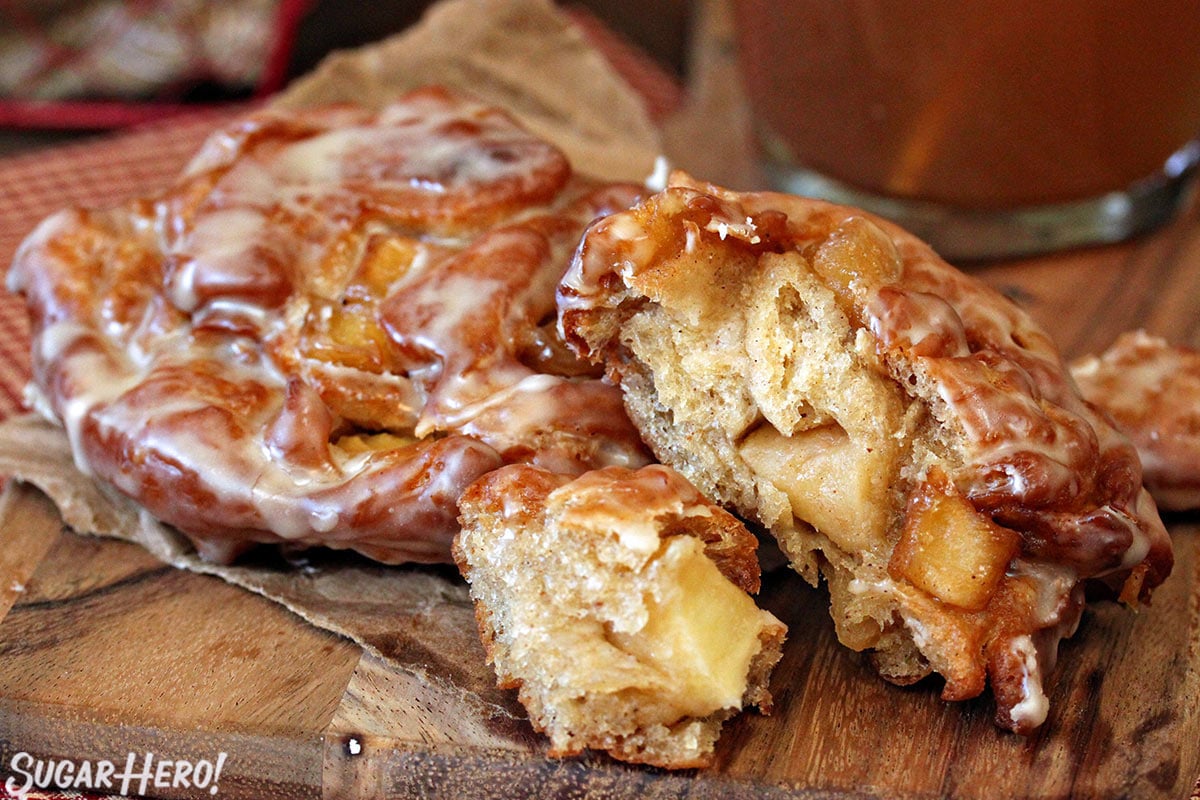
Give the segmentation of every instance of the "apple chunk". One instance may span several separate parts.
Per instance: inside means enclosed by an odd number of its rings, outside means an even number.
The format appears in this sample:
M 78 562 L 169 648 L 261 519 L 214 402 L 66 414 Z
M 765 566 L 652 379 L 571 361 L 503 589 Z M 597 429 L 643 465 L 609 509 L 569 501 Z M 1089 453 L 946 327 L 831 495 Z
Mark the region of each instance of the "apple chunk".
M 610 641 L 671 679 L 656 691 L 663 704 L 673 704 L 681 715 L 703 717 L 720 709 L 741 707 L 752 663 L 769 631 L 778 624 L 770 614 L 758 608 L 751 598 L 724 576 L 704 551 L 702 543 L 690 536 L 673 537 L 656 561 L 657 591 L 647 595 L 648 618 L 644 627 L 633 633 L 610 633 Z
M 909 501 L 903 531 L 890 560 L 889 571 L 894 577 L 902 578 L 946 603 L 971 611 L 981 610 L 987 605 L 1003 577 L 1010 561 L 1018 552 L 1020 540 L 1016 532 L 1000 526 L 976 510 L 943 475 L 936 474 L 916 491 Z
M 892 472 L 887 449 L 854 441 L 838 425 L 829 425 L 785 436 L 769 425 L 763 425 L 747 436 L 740 448 L 740 454 L 756 475 L 768 481 L 787 495 L 793 514 L 828 536 L 843 549 L 859 551 L 870 549 L 883 539 L 888 509 L 886 478 Z

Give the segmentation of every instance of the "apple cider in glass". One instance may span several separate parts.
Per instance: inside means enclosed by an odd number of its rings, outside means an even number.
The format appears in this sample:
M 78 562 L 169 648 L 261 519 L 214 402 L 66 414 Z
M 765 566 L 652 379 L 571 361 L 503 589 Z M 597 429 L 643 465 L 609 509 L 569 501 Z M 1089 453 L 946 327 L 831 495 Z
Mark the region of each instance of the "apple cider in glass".
M 1162 0 L 1150 4 L 1113 0 L 971 0 L 800 0 L 793 2 L 738 0 L 736 15 L 742 70 L 765 170 L 776 187 L 866 206 L 907 225 L 950 254 L 984 258 L 1122 238 L 1165 220 L 1177 208 L 1200 153 L 1200 0 Z M 956 225 L 964 230 L 959 241 L 946 235 Z

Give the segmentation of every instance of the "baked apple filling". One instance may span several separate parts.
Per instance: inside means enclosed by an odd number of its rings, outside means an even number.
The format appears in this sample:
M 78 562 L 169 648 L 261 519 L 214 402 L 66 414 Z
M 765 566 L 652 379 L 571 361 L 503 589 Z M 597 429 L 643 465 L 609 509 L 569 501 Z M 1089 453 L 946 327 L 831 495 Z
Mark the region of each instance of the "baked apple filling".
M 884 540 L 889 513 L 888 486 L 881 478 L 893 472 L 887 451 L 852 439 L 839 425 L 831 424 L 785 436 L 768 423 L 753 430 L 741 443 L 740 454 L 757 476 L 787 495 L 794 516 L 818 530 L 843 548 L 863 549 Z
M 704 717 L 719 710 L 739 708 L 746 693 L 751 662 L 761 648 L 761 638 L 770 617 L 762 612 L 750 597 L 730 582 L 704 553 L 703 543 L 691 536 L 680 536 L 671 538 L 645 569 L 655 577 L 645 598 L 646 623 L 636 631 L 613 632 L 608 639 L 622 651 L 631 654 L 653 675 L 653 698 L 664 711 L 664 723 L 685 717 Z
M 977 511 L 967 498 L 963 497 L 940 471 L 932 469 L 929 481 L 921 485 L 910 498 L 902 534 L 893 552 L 888 569 L 893 578 L 903 579 L 944 602 L 969 611 L 982 610 L 988 605 L 1011 561 L 1018 553 L 1021 539 L 1017 533 L 999 525 Z

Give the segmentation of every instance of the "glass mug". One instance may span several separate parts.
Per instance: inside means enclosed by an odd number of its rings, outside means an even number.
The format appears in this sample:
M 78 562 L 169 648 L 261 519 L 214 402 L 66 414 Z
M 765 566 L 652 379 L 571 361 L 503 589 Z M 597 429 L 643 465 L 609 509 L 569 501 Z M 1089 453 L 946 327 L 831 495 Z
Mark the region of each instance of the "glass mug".
M 1027 255 L 1071 246 L 1119 240 L 1167 221 L 1187 198 L 1200 157 L 1200 0 L 749 0 L 735 0 L 740 62 L 764 171 L 775 188 L 864 207 L 901 223 L 950 258 L 969 259 Z

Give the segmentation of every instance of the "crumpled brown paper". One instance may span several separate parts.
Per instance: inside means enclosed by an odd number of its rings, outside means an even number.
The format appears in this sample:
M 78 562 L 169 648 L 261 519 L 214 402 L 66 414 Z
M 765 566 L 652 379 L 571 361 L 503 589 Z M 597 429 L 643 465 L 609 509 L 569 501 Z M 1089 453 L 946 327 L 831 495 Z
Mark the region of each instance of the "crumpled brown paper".
M 477 636 L 468 590 L 452 568 L 384 567 L 350 555 L 315 551 L 295 559 L 222 566 L 202 561 L 184 537 L 152 518 L 133 503 L 77 471 L 63 429 L 31 415 L 0 423 L 0 473 L 37 486 L 59 507 L 65 523 L 78 532 L 115 537 L 139 543 L 158 558 L 179 568 L 216 576 L 282 604 L 313 624 L 349 637 L 400 673 L 448 689 L 441 701 L 486 707 L 485 716 L 509 718 L 525 716 L 509 693 L 498 691 Z M 420 24 L 404 34 L 362 49 L 333 55 L 306 78 L 301 79 L 275 102 L 289 106 L 349 101 L 376 107 L 412 88 L 436 82 L 510 109 L 529 128 L 565 150 L 577 171 L 615 180 L 643 180 L 651 171 L 662 144 L 640 100 L 550 0 L 452 0 L 435 7 Z M 458 664 L 460 673 L 451 676 L 427 674 L 426 663 Z
M 344 101 L 376 108 L 408 90 L 433 83 L 465 91 L 510 112 L 532 131 L 563 149 L 577 171 L 611 180 L 642 181 L 652 170 L 661 148 L 660 137 L 642 103 L 602 55 L 589 44 L 581 32 L 547 0 L 453 0 L 434 6 L 417 26 L 408 32 L 368 47 L 329 56 L 312 74 L 297 81 L 275 101 L 286 108 Z

